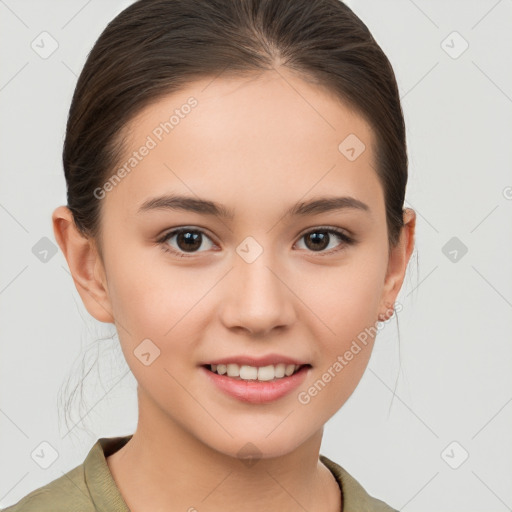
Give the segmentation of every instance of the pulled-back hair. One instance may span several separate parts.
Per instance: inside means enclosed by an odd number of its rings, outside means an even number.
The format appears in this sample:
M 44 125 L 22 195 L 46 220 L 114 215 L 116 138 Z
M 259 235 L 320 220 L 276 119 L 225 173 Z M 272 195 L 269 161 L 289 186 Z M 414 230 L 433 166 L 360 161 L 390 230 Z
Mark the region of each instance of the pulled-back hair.
M 351 109 L 363 117 L 375 133 L 376 172 L 384 190 L 389 246 L 396 246 L 403 223 L 403 207 L 408 171 L 405 128 L 396 79 L 390 62 L 365 25 L 350 8 L 338 0 L 139 0 L 124 10 L 107 25 L 89 54 L 78 80 L 70 108 L 63 151 L 63 163 L 67 187 L 67 202 L 76 226 L 82 234 L 95 238 L 101 255 L 101 200 L 93 193 L 109 179 L 125 150 L 126 126 L 143 109 L 166 95 L 184 88 L 195 80 L 221 74 L 238 75 L 263 71 L 283 66 L 330 90 Z

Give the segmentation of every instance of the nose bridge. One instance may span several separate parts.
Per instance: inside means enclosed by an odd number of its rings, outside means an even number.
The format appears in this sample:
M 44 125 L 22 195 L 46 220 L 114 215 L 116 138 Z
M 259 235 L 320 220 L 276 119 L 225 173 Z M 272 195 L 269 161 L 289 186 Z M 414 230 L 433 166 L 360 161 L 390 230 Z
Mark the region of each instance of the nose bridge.
M 251 239 L 241 243 L 237 250 L 233 269 L 230 273 L 231 278 L 230 282 L 231 292 L 223 310 L 223 320 L 227 327 L 239 327 L 247 329 L 252 333 L 265 333 L 277 326 L 285 326 L 292 322 L 294 309 L 291 300 L 292 294 L 285 284 L 286 280 L 284 276 L 279 276 L 279 271 L 270 250 L 259 250 Z

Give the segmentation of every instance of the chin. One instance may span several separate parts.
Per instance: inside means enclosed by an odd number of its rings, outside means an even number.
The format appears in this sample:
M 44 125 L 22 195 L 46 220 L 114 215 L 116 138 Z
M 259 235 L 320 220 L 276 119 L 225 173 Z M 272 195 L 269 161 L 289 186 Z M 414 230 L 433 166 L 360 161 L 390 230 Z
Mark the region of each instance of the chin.
M 222 438 L 212 439 L 203 439 L 202 441 L 216 451 L 223 454 L 234 458 L 243 459 L 269 459 L 284 456 L 293 452 L 303 443 L 312 436 L 312 433 L 296 432 L 284 426 L 285 421 L 283 424 L 276 423 L 273 428 L 263 431 L 256 425 L 249 429 L 241 427 L 238 430 L 234 424 L 229 430 L 232 437 L 223 434 Z

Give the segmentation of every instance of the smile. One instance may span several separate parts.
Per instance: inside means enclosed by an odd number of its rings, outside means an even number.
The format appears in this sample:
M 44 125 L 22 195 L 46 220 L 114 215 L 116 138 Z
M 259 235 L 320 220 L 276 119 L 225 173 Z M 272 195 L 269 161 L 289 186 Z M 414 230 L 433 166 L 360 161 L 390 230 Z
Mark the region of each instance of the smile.
M 204 365 L 208 370 L 219 375 L 225 375 L 236 380 L 257 381 L 269 381 L 281 379 L 291 376 L 300 370 L 302 367 L 311 365 L 282 364 L 268 365 L 259 367 L 247 365 L 232 364 L 218 364 Z
M 308 364 L 301 365 L 285 364 L 268 365 L 263 367 L 254 367 L 246 365 L 239 365 L 234 363 L 213 365 L 209 364 L 201 365 L 201 370 L 210 383 L 223 393 L 239 401 L 254 404 L 262 404 L 276 401 L 288 395 L 303 383 L 312 370 L 312 366 Z M 219 366 L 221 372 L 225 371 L 224 375 L 219 373 Z

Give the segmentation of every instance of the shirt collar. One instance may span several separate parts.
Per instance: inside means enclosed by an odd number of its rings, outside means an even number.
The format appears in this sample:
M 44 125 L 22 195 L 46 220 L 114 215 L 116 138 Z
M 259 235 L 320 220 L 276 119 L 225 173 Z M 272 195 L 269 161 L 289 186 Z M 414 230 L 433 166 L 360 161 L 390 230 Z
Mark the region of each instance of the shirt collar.
M 84 462 L 84 472 L 86 484 L 88 488 L 93 502 L 98 512 L 110 512 L 114 510 L 117 512 L 130 512 L 114 480 L 107 463 L 106 457 L 120 449 L 131 439 L 132 435 L 120 437 L 100 438 L 91 449 Z
M 85 480 L 95 506 L 99 512 L 109 512 L 113 510 L 117 512 L 130 512 L 114 480 L 107 463 L 106 458 L 113 453 L 120 449 L 131 439 L 132 435 L 118 437 L 100 438 L 91 449 L 84 462 L 84 468 Z M 374 510 L 374 505 L 379 501 L 368 495 L 364 489 L 345 469 L 321 454 L 319 455 L 320 460 L 333 474 L 340 488 L 343 505 L 342 512 L 363 512 L 367 510 Z
M 374 511 L 385 512 L 398 512 L 380 500 L 369 495 L 357 480 L 353 477 L 341 466 L 329 459 L 320 453 L 320 461 L 332 472 L 340 487 L 342 495 L 342 512 L 370 512 Z

